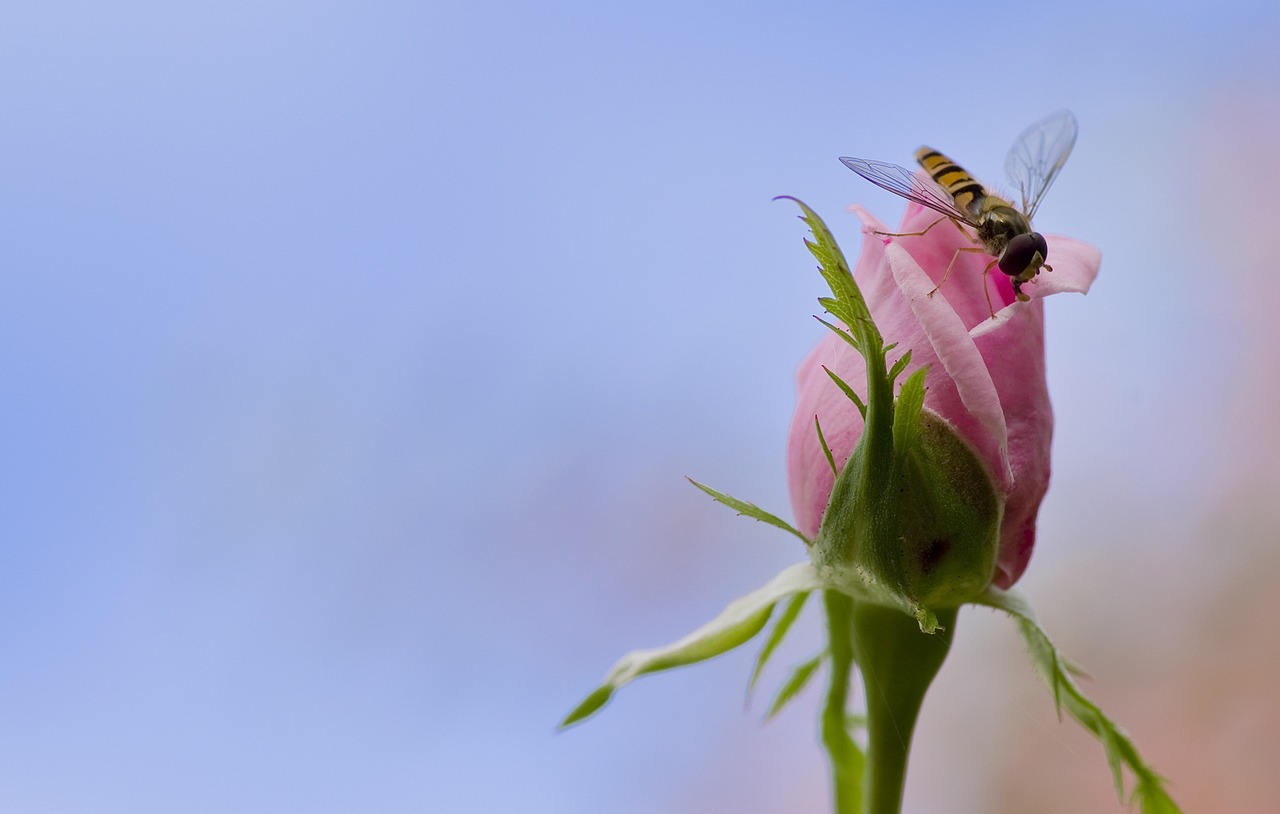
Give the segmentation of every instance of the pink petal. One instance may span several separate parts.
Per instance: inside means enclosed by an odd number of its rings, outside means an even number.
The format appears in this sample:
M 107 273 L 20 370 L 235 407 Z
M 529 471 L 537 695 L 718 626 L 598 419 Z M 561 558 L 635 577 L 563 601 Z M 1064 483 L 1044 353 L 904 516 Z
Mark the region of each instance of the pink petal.
M 834 476 L 818 441 L 815 425 L 815 416 L 820 421 L 824 435 L 838 467 L 843 468 L 863 430 L 863 421 L 856 407 L 830 379 L 822 366 L 829 368 L 865 397 L 865 364 L 861 356 L 846 343 L 833 334 L 827 333 L 797 370 L 797 407 L 788 436 L 788 475 L 793 511 L 800 531 L 810 538 L 816 537 L 834 484 Z
M 1038 509 L 1049 483 L 1053 416 L 1045 377 L 1044 322 L 1044 304 L 1041 299 L 1008 310 L 1001 329 L 976 336 L 973 341 L 986 363 L 997 389 L 1009 432 L 1008 462 L 1013 474 L 1012 484 L 1007 493 L 995 582 L 998 587 L 1010 587 L 1024 570 L 1034 544 Z
M 894 278 L 948 376 L 954 381 L 957 393 L 964 407 L 986 430 L 999 453 L 999 462 L 989 461 L 995 474 L 1004 480 L 1003 486 L 1007 489 L 1012 478 L 1007 456 L 1008 436 L 1004 414 L 996 388 L 986 363 L 950 302 L 940 296 L 929 296 L 935 288 L 932 279 L 899 244 L 890 244 L 886 250 Z M 980 450 L 988 445 L 980 442 L 975 444 Z M 955 417 L 943 415 L 951 421 Z M 934 383 L 927 378 L 926 385 Z
M 1060 293 L 1087 293 L 1099 272 L 1101 253 L 1096 247 L 1069 237 L 1046 235 L 1053 272 L 1043 270 L 1030 282 L 1023 285 L 1022 289 L 1034 300 Z M 996 313 L 994 318 L 986 320 L 976 325 L 970 333 L 975 338 L 998 329 L 1008 322 L 1018 310 L 1027 307 L 1027 303 L 1022 303 L 1015 300 Z

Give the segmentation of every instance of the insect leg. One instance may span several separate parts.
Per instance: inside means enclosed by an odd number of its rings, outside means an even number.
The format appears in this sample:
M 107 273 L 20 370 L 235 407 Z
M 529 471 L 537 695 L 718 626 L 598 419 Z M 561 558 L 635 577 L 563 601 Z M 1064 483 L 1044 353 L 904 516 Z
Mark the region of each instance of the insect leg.
M 873 234 L 884 236 L 896 237 L 911 236 L 922 236 L 929 232 L 933 227 L 944 220 L 949 220 L 963 231 L 959 224 L 954 219 L 943 216 L 936 220 L 926 227 L 922 231 L 907 233 L 893 233 L 873 231 Z
M 984 270 L 983 275 L 983 285 L 990 316 L 993 320 L 995 317 L 994 310 L 990 299 L 989 278 L 989 273 L 994 266 L 998 263 L 998 257 L 989 263 Z M 1023 296 L 1018 289 L 1018 284 L 1015 280 L 1014 284 L 1015 294 L 1020 300 Z
M 945 283 L 949 276 L 956 260 L 962 252 L 974 252 L 985 253 L 985 247 L 959 247 L 953 255 L 952 259 L 947 268 L 942 279 L 939 282 L 932 290 L 928 292 L 928 296 L 932 297 L 935 292 Z M 988 267 L 988 271 L 995 262 L 995 261 Z

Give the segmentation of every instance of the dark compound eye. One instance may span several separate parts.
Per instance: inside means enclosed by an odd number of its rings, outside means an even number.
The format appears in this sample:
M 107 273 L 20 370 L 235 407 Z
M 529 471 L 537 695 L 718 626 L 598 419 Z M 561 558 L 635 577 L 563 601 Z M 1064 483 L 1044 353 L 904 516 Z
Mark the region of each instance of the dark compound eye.
M 999 261 L 998 266 L 1003 273 L 1012 277 L 1026 276 L 1024 280 L 1034 276 L 1047 257 L 1047 243 L 1040 233 L 1032 232 L 1015 236 L 1009 242 Z M 1040 256 L 1039 263 L 1035 262 L 1037 252 Z

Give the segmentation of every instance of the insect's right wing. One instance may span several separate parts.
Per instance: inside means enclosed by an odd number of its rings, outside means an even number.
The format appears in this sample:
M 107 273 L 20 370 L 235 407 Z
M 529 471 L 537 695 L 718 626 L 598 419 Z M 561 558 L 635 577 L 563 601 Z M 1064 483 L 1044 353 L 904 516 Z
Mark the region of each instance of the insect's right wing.
M 841 156 L 840 161 L 852 170 L 867 180 L 886 190 L 936 211 L 959 222 L 976 227 L 971 217 L 957 207 L 951 197 L 940 186 L 901 166 L 890 163 Z
M 1044 195 L 1069 157 L 1077 137 L 1078 127 L 1074 114 L 1067 110 L 1060 110 L 1031 125 L 1017 138 L 1006 159 L 1006 172 L 1020 191 L 1023 213 L 1031 220 Z

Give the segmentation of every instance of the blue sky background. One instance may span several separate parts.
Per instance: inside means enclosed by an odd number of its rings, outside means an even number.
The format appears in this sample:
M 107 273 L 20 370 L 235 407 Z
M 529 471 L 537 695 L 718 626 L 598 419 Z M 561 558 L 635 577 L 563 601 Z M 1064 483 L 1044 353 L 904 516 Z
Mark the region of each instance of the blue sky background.
M 1234 232 L 1235 213 L 1275 190 L 1245 175 L 1280 131 L 1280 8 L 1270 2 L 995 4 L 473 3 L 42 3 L 8 7 L 0 38 L 0 550 L 0 810 L 53 812 L 395 811 L 648 812 L 824 810 L 827 793 L 811 698 L 768 727 L 741 706 L 750 653 L 636 684 L 590 724 L 556 737 L 552 727 L 624 650 L 671 640 L 802 555 L 791 540 L 720 510 L 682 481 L 688 474 L 789 516 L 783 461 L 795 366 L 822 331 L 810 318 L 822 289 L 785 193 L 805 198 L 856 252 L 855 200 L 893 222 L 903 207 L 835 161 L 847 154 L 907 163 L 922 141 L 947 151 L 980 176 L 999 182 L 1005 150 L 1022 127 L 1052 109 L 1071 107 L 1082 124 L 1077 151 L 1038 215 L 1038 226 L 1100 245 L 1103 271 L 1091 296 L 1049 302 L 1050 381 L 1057 411 L 1056 477 L 1026 586 L 1064 626 L 1097 583 L 1058 584 L 1054 573 L 1108 574 L 1117 562 L 1199 562 L 1194 538 L 1171 544 L 1210 484 L 1231 480 L 1230 422 L 1216 418 L 1254 342 L 1236 307 L 1254 279 L 1222 260 L 1221 247 L 1274 246 L 1273 231 Z M 915 765 L 907 803 L 928 810 L 936 790 L 928 753 Z M 1108 588 L 1160 594 L 1160 584 L 1137 574 Z M 1089 781 L 1108 783 L 1100 755 Z

